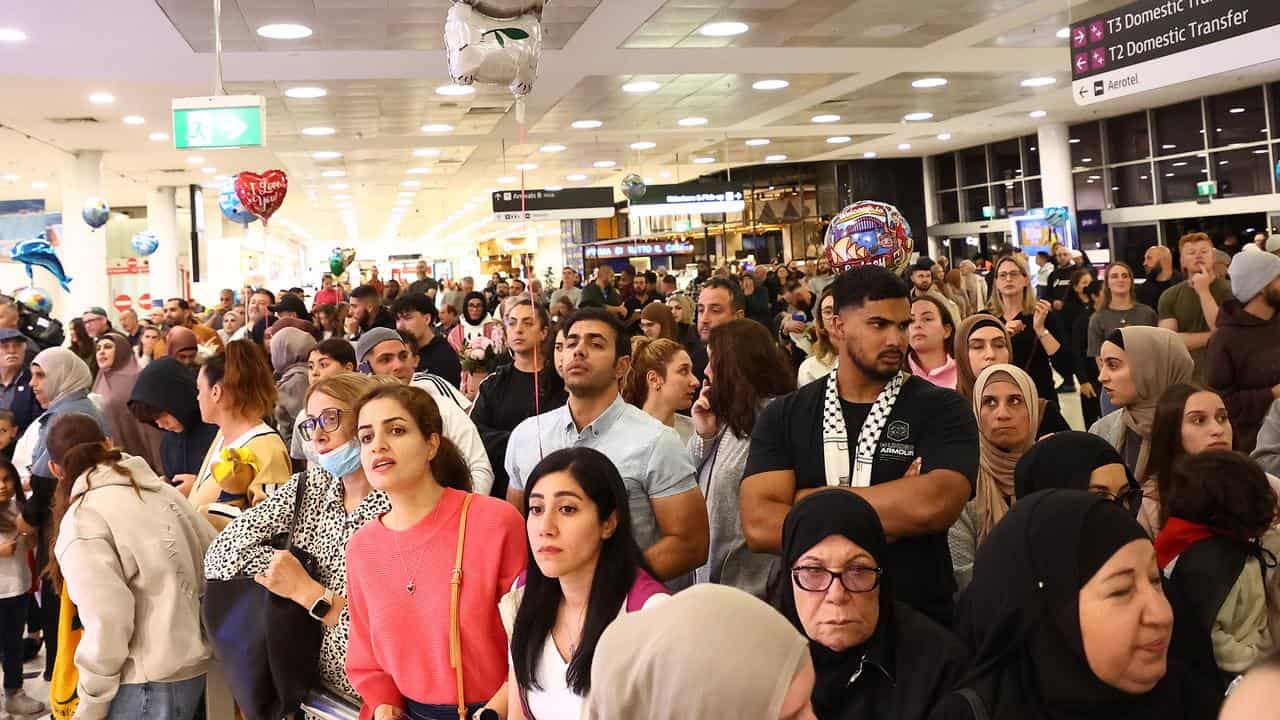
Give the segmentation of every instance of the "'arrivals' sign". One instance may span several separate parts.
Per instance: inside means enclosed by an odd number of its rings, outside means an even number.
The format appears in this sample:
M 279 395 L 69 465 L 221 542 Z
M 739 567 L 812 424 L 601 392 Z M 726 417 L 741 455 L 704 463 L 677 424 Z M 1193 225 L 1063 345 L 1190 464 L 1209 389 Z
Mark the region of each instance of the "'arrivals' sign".
M 1280 0 L 1139 0 L 1121 8 L 1073 23 L 1070 27 L 1072 93 L 1077 105 L 1087 105 L 1230 71 L 1280 57 Z

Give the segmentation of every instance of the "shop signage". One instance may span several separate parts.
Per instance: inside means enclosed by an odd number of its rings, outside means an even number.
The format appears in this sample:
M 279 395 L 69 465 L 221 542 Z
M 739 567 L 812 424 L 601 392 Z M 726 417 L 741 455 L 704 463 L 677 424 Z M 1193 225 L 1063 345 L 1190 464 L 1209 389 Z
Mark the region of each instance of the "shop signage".
M 1077 105 L 1087 105 L 1230 71 L 1275 58 L 1280 38 L 1280 3 L 1275 0 L 1139 0 L 1118 9 L 1070 24 L 1070 54 L 1073 83 L 1072 93 Z
M 670 242 L 637 243 L 602 245 L 587 245 L 583 246 L 584 257 L 588 259 L 598 258 L 602 259 L 670 255 L 691 254 L 695 251 L 692 243 L 681 241 Z
M 644 196 L 631 202 L 630 212 L 634 216 L 691 215 L 741 212 L 745 206 L 742 186 L 719 183 L 687 183 L 678 185 L 661 185 L 649 186 Z
M 492 206 L 495 219 L 502 221 L 596 219 L 613 217 L 615 213 L 612 187 L 588 187 L 558 190 L 536 189 L 495 191 L 492 195 Z
M 173 126 L 172 136 L 176 150 L 250 147 L 264 146 L 265 134 L 265 97 L 256 95 L 179 98 L 172 100 Z

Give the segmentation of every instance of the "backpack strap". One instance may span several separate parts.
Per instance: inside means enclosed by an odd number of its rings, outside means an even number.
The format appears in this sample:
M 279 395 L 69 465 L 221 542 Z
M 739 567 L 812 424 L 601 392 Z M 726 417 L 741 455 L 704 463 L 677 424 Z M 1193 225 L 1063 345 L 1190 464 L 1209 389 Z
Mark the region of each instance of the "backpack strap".
M 462 665 L 459 609 L 462 578 L 462 569 L 463 553 L 467 520 L 469 508 L 474 495 L 469 493 L 465 495 L 461 512 L 455 559 L 450 581 L 451 590 L 450 607 L 450 664 L 455 670 L 457 690 L 457 708 L 459 720 L 467 720 L 467 709 L 464 697 L 464 682 Z

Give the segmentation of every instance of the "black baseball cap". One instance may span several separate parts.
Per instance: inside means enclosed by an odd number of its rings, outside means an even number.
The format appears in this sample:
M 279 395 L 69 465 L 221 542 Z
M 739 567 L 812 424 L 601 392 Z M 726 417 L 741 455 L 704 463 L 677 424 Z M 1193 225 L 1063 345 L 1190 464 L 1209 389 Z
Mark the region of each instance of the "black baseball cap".
M 310 315 L 303 300 L 292 294 L 286 294 L 281 296 L 278 302 L 268 306 L 269 311 L 274 313 L 285 312 L 292 312 L 304 319 L 309 319 Z

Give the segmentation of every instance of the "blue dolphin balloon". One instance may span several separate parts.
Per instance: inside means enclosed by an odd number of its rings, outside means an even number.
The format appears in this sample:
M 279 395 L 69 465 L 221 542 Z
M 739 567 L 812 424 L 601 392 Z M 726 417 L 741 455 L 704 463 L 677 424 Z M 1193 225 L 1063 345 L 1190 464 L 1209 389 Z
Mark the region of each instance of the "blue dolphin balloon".
M 18 242 L 10 251 L 10 259 L 24 264 L 29 278 L 34 285 L 33 266 L 44 268 L 56 279 L 64 291 L 70 291 L 69 285 L 71 278 L 67 276 L 59 259 L 52 246 L 46 239 L 43 232 L 35 238 Z

